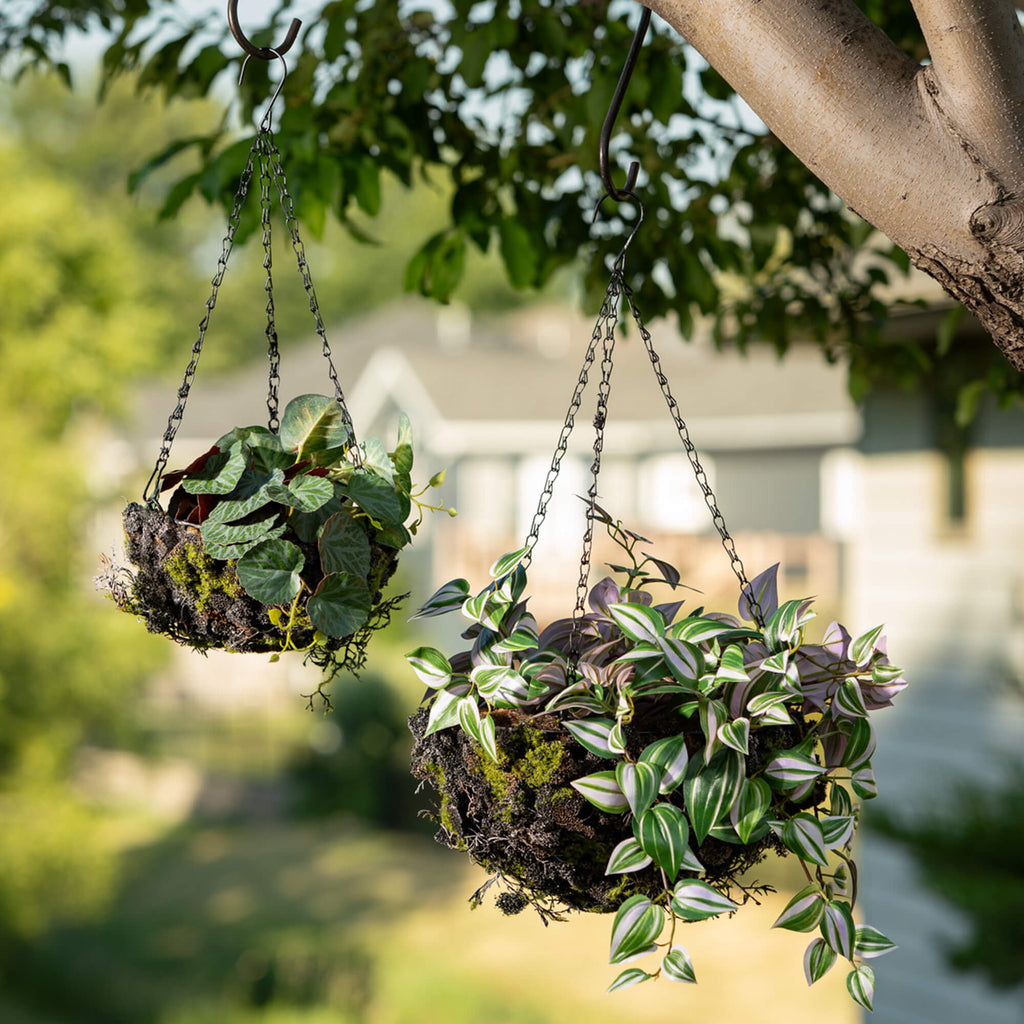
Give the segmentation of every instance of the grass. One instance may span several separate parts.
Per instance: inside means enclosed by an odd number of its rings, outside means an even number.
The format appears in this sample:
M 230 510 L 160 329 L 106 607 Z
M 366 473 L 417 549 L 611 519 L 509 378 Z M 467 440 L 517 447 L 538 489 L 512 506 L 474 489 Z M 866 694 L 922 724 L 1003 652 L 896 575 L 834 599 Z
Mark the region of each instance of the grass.
M 662 981 L 608 996 L 603 991 L 618 971 L 605 964 L 610 917 L 581 916 L 546 928 L 532 912 L 506 919 L 489 902 L 473 913 L 465 901 L 483 879 L 462 857 L 417 837 L 369 832 L 339 821 L 183 829 L 135 845 L 125 853 L 123 885 L 106 918 L 93 926 L 56 931 L 23 953 L 0 998 L 0 1019 L 11 1024 L 475 1024 L 567 1024 L 584 1018 L 588 1024 L 618 1024 L 626 1018 L 664 1024 L 690 1018 L 786 1020 L 788 1024 L 852 1024 L 859 1019 L 845 992 L 841 968 L 810 990 L 802 979 L 801 956 L 809 936 L 769 930 L 787 896 L 779 894 L 760 907 L 745 907 L 735 919 L 687 926 L 681 938 L 695 959 L 699 986 Z

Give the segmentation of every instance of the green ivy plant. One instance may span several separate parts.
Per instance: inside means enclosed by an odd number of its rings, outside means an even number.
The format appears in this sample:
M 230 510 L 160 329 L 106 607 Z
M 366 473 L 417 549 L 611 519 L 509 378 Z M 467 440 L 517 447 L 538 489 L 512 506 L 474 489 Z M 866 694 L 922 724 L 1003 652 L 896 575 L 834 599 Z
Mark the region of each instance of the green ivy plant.
M 654 604 L 651 585 L 681 586 L 676 568 L 639 550 L 641 538 L 596 506 L 594 512 L 627 557 L 590 591 L 588 612 L 538 629 L 525 601 L 527 548 L 502 556 L 491 569 L 492 582 L 475 596 L 462 578 L 442 585 L 417 614 L 426 618 L 459 609 L 471 625 L 463 635 L 472 645 L 450 657 L 429 646 L 412 651 L 406 658 L 428 691 L 417 725 L 419 774 L 432 779 L 442 795 L 443 839 L 465 850 L 516 887 L 515 898 L 540 906 L 547 890 L 529 877 L 529 865 L 503 862 L 498 851 L 509 839 L 473 835 L 480 814 L 448 778 L 454 767 L 432 744 L 446 734 L 463 734 L 465 755 L 498 796 L 515 786 L 519 806 L 526 801 L 509 721 L 539 725 L 545 743 L 569 743 L 596 768 L 536 802 L 578 822 L 571 856 L 578 857 L 581 834 L 608 851 L 604 867 L 614 912 L 609 961 L 616 966 L 656 953 L 661 965 L 627 967 L 612 981 L 610 992 L 663 976 L 686 983 L 697 980 L 690 956 L 677 939 L 678 924 L 734 913 L 751 892 L 735 876 L 709 866 L 722 851 L 771 850 L 798 857 L 808 884 L 791 899 L 773 926 L 813 934 L 803 961 L 808 984 L 818 981 L 842 957 L 849 962 L 847 989 L 860 1006 L 872 1007 L 874 976 L 868 961 L 896 947 L 879 930 L 854 923 L 858 873 L 850 850 L 859 819 L 859 802 L 877 795 L 871 760 L 875 742 L 868 713 L 887 706 L 907 682 L 887 657 L 880 626 L 854 638 L 842 626 L 832 625 L 822 643 L 808 643 L 803 633 L 814 616 L 808 600 L 778 601 L 775 566 L 758 576 L 740 602 L 740 618 L 697 609 L 679 618 L 682 601 Z M 573 793 L 583 811 L 571 809 Z
M 338 402 L 322 395 L 300 395 L 286 406 L 277 433 L 262 427 L 233 428 L 186 469 L 165 474 L 160 489 L 173 491 L 166 513 L 133 504 L 126 514 L 129 557 L 142 568 L 129 587 L 122 587 L 122 607 L 146 618 L 150 628 L 197 647 L 222 646 L 236 650 L 303 651 L 330 665 L 333 652 L 344 648 L 350 661 L 373 629 L 385 624 L 398 598 L 385 601 L 381 592 L 396 567 L 398 553 L 410 542 L 426 511 L 444 508 L 421 500 L 427 489 L 443 482 L 443 472 L 418 491 L 412 486 L 413 446 L 409 418 L 401 415 L 396 446 L 390 452 L 377 437 L 353 445 Z M 148 536 L 155 528 L 172 532 L 155 545 Z M 168 600 L 176 617 L 168 630 Z

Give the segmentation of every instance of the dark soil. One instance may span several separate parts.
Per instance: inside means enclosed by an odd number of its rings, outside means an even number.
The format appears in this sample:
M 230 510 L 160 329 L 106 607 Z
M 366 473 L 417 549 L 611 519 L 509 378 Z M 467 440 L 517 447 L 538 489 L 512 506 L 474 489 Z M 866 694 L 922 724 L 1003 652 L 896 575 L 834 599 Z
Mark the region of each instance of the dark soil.
M 415 740 L 412 756 L 412 774 L 437 792 L 437 841 L 452 848 L 467 851 L 473 861 L 502 878 L 537 905 L 595 912 L 614 912 L 624 899 L 637 893 L 652 897 L 664 892 L 660 871 L 653 866 L 637 872 L 607 876 L 604 871 L 612 848 L 632 834 L 630 814 L 604 814 L 570 787 L 570 781 L 610 768 L 610 762 L 586 751 L 559 723 L 555 715 L 529 721 L 518 711 L 494 711 L 500 764 L 495 765 L 459 727 L 424 736 L 429 708 L 421 708 L 409 721 Z M 745 846 L 708 837 L 696 851 L 707 880 L 731 885 L 770 851 L 786 852 L 771 832 L 759 842 Z M 763 766 L 773 751 L 800 742 L 800 726 L 766 728 L 753 733 L 747 773 Z M 679 733 L 681 719 L 673 711 L 670 716 L 649 715 L 629 734 L 629 748 L 638 752 L 653 739 Z M 704 740 L 697 723 L 693 724 L 691 756 L 699 752 Z M 673 802 L 683 807 L 682 788 L 673 793 Z
M 285 633 L 270 622 L 267 607 L 247 595 L 238 581 L 234 561 L 213 560 L 205 551 L 199 528 L 176 521 L 161 509 L 133 503 L 124 512 L 126 553 L 133 566 L 130 580 L 111 590 L 120 607 L 143 618 L 149 631 L 158 633 L 199 650 L 214 648 L 248 653 L 281 651 Z M 375 588 L 373 599 L 375 607 L 382 601 L 381 589 L 397 567 L 397 551 L 371 544 L 373 561 L 369 579 Z M 317 548 L 288 537 L 303 550 L 308 568 L 302 576 L 312 591 L 322 578 Z M 292 632 L 292 643 L 301 650 L 313 641 L 312 629 Z M 318 648 L 322 651 L 337 650 L 351 645 L 352 637 L 332 638 Z

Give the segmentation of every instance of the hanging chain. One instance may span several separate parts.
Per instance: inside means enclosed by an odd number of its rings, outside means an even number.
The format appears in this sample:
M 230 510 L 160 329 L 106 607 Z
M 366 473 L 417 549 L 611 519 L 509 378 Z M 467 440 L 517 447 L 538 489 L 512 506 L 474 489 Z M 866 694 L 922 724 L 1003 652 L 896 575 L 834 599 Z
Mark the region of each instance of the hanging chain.
M 746 597 L 756 624 L 763 629 L 765 623 L 764 614 L 757 600 L 746 574 L 744 567 L 708 479 L 670 386 L 651 338 L 635 302 L 632 289 L 622 280 L 623 294 L 640 333 L 655 375 L 664 397 L 707 507 L 711 514 L 713 523 L 718 533 L 742 592 Z M 622 273 L 617 263 L 617 273 Z
M 270 155 L 266 147 L 264 134 L 261 130 L 259 153 L 260 199 L 262 236 L 264 255 L 263 264 L 266 274 L 264 287 L 267 297 L 265 310 L 267 321 L 265 330 L 269 366 L 267 407 L 268 411 L 268 428 L 273 433 L 278 433 L 280 426 L 279 412 L 280 356 L 275 320 L 275 309 L 272 274 L 271 181 Z
M 335 366 L 311 276 L 303 244 L 299 235 L 292 197 L 289 193 L 279 153 L 273 139 L 273 133 L 268 127 L 264 130 L 261 124 L 261 132 L 264 136 L 285 220 L 298 266 L 309 301 L 309 308 L 314 317 L 317 333 L 322 342 L 322 350 L 329 367 L 329 375 L 335 390 L 335 396 L 342 415 L 342 420 L 350 438 L 349 456 L 356 467 L 362 466 L 362 458 L 356 439 L 354 427 Z
M 198 336 L 192 347 L 192 354 L 181 385 L 177 392 L 177 404 L 169 418 L 155 466 L 143 490 L 143 498 L 150 506 L 159 507 L 160 479 L 166 467 L 174 439 L 183 417 L 190 390 L 195 376 L 211 315 L 214 309 L 232 249 L 239 222 L 241 208 L 247 195 L 252 176 L 254 159 L 260 144 L 258 135 L 250 148 L 234 199 L 227 232 L 222 244 L 222 249 L 212 282 L 212 290 L 205 306 L 205 312 L 198 326 Z
M 539 538 L 539 532 L 546 515 L 548 506 L 552 498 L 554 484 L 559 472 L 561 463 L 567 451 L 568 444 L 587 384 L 590 370 L 596 358 L 597 348 L 604 338 L 608 324 L 614 325 L 617 319 L 618 292 L 613 293 L 610 283 L 591 337 L 552 460 L 547 473 L 539 502 L 531 522 L 525 545 L 526 551 L 521 563 L 524 569 L 528 568 L 532 559 L 533 550 Z
M 616 272 L 610 281 L 607 297 L 611 316 L 603 320 L 603 351 L 594 424 L 593 460 L 591 466 L 591 481 L 587 497 L 586 525 L 582 550 L 576 602 L 573 618 L 569 649 L 575 658 L 581 631 L 581 621 L 585 613 L 591 564 L 594 527 L 594 511 L 598 495 L 598 486 L 613 366 L 613 355 L 622 279 Z

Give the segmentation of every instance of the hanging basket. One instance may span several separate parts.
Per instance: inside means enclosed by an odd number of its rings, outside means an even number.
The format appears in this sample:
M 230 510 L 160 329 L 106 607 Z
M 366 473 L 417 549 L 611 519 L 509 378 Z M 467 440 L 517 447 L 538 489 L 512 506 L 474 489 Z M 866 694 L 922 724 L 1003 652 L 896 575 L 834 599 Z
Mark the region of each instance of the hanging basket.
M 143 619 L 148 629 L 203 652 L 213 648 L 237 652 L 302 651 L 317 664 L 335 670 L 361 668 L 371 634 L 388 624 L 392 612 L 405 596 L 386 598 L 383 591 L 396 569 L 399 551 L 409 542 L 420 520 L 407 524 L 414 503 L 419 512 L 440 508 L 419 502 L 412 488 L 413 451 L 410 424 L 403 414 L 393 449 L 374 437 L 358 442 L 335 368 L 267 111 L 252 145 L 239 184 L 211 293 L 155 466 L 139 503 L 131 503 L 123 514 L 129 567 L 111 567 L 101 580 L 120 608 Z M 230 428 L 206 453 L 182 471 L 165 472 L 183 414 L 256 163 L 259 167 L 261 222 L 263 231 L 268 382 L 268 425 Z M 271 182 L 276 188 L 335 394 L 300 395 L 278 416 L 279 359 L 273 295 L 271 231 Z M 166 512 L 159 502 L 162 494 L 172 492 Z
M 660 949 L 660 962 L 623 969 L 610 988 L 622 988 L 660 976 L 694 982 L 693 966 L 675 925 L 731 913 L 764 890 L 748 873 L 767 854 L 798 856 L 808 880 L 776 921 L 776 926 L 815 934 L 804 958 L 808 982 L 816 981 L 842 956 L 850 961 L 848 985 L 855 1000 L 869 1006 L 873 976 L 866 960 L 894 947 L 877 930 L 853 924 L 858 879 L 850 847 L 859 818 L 858 801 L 874 797 L 872 712 L 886 706 L 906 684 L 900 669 L 889 663 L 880 627 L 855 638 L 835 623 L 818 643 L 804 637 L 813 615 L 810 600 L 778 601 L 775 566 L 749 581 L 624 276 L 624 248 L 617 259 L 525 547 L 496 561 L 489 585 L 474 595 L 467 580 L 451 580 L 426 602 L 418 618 L 458 611 L 468 622 L 464 647 L 453 654 L 423 646 L 406 657 L 427 689 L 421 709 L 412 717 L 412 773 L 434 794 L 438 841 L 465 852 L 493 876 L 474 898 L 501 882 L 498 906 L 509 914 L 532 904 L 545 918 L 569 910 L 613 913 L 610 962 L 617 965 Z M 739 616 L 686 606 L 679 571 L 643 547 L 651 543 L 612 518 L 596 501 L 620 296 L 628 303 L 657 379 L 740 586 Z M 600 348 L 602 354 L 586 524 L 575 611 L 541 630 L 528 610 L 527 571 L 588 376 Z M 619 549 L 613 576 L 588 586 L 594 523 L 602 525 Z

